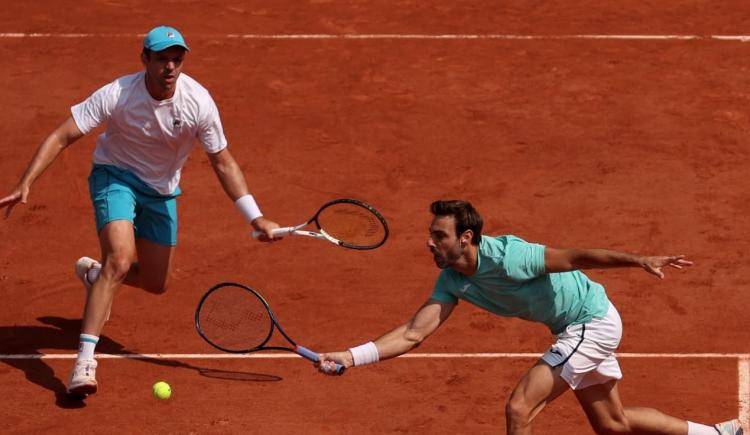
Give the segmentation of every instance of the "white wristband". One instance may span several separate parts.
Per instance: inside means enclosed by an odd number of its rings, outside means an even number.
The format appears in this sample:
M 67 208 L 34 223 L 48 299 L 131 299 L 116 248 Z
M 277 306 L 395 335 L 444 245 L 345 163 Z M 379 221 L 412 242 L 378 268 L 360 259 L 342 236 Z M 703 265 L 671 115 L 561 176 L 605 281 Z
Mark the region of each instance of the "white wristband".
M 376 346 L 372 341 L 367 343 L 350 349 L 349 350 L 353 357 L 354 366 L 360 366 L 375 363 L 379 361 L 379 357 L 378 350 Z
M 256 219 L 263 216 L 259 208 L 252 195 L 248 194 L 241 197 L 235 201 L 235 205 L 237 206 L 241 213 L 248 221 L 252 223 Z

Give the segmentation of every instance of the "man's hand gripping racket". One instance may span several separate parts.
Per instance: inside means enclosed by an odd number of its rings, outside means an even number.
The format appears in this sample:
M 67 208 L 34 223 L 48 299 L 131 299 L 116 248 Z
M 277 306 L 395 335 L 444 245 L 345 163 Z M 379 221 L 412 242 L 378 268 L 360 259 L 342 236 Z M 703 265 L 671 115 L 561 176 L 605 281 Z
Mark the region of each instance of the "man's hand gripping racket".
M 264 298 L 256 291 L 241 284 L 227 282 L 219 284 L 209 289 L 200 300 L 195 315 L 195 325 L 198 333 L 209 344 L 219 350 L 230 353 L 247 353 L 265 350 L 279 350 L 293 352 L 315 363 L 320 361 L 317 353 L 295 343 L 282 329 Z M 279 331 L 290 346 L 276 346 L 268 345 L 275 329 Z M 332 368 L 333 372 L 340 375 L 346 370 L 341 364 L 335 364 Z
M 361 250 L 368 250 L 377 248 L 385 243 L 389 233 L 388 227 L 385 219 L 375 208 L 361 201 L 353 199 L 336 199 L 323 205 L 313 217 L 299 225 L 274 229 L 271 233 L 276 237 L 282 237 L 288 235 L 307 236 L 327 241 L 346 248 Z M 309 231 L 302 228 L 314 223 L 318 231 Z M 261 235 L 261 231 L 253 231 L 252 236 L 256 239 Z
M 322 373 L 329 375 L 340 375 L 343 371 L 338 367 L 343 367 L 344 371 L 348 367 L 354 366 L 354 362 L 351 353 L 348 351 L 342 351 L 340 352 L 332 352 L 321 354 L 319 362 L 315 364 Z

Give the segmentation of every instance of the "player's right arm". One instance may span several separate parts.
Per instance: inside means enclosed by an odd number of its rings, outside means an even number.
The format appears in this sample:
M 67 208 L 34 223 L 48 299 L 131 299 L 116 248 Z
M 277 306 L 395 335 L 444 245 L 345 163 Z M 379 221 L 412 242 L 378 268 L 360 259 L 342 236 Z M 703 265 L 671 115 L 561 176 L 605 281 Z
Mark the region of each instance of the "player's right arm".
M 439 327 L 450 315 L 456 304 L 441 302 L 430 298 L 415 314 L 409 321 L 376 339 L 373 343 L 377 352 L 378 360 L 390 359 L 406 353 L 417 347 L 428 337 L 436 331 Z M 324 353 L 320 355 L 321 361 L 320 370 L 328 375 L 332 360 L 347 368 L 355 366 L 352 350 L 338 352 Z
M 9 217 L 12 210 L 18 203 L 26 203 L 28 198 L 30 187 L 34 182 L 65 148 L 84 135 L 80 130 L 71 116 L 59 126 L 42 142 L 17 185 L 10 195 L 0 198 L 0 209 L 6 208 L 5 218 Z
M 601 249 L 558 249 L 547 247 L 544 254 L 545 267 L 546 273 L 565 272 L 581 269 L 629 267 L 639 267 L 660 278 L 664 278 L 663 267 L 667 266 L 679 269 L 693 265 L 692 261 L 685 259 L 685 255 L 669 256 L 642 256 L 623 252 Z

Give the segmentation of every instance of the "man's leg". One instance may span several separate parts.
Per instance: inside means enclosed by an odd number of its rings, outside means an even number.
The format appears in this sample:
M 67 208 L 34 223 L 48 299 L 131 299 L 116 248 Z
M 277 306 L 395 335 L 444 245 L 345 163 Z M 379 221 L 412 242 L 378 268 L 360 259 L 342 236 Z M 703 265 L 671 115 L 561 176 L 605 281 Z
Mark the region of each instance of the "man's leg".
M 133 263 L 136 259 L 136 249 L 134 231 L 132 223 L 126 220 L 117 220 L 109 223 L 102 228 L 99 235 L 102 252 L 102 267 L 97 278 L 93 284 L 85 307 L 82 328 L 82 333 L 99 336 L 105 322 L 106 312 L 112 302 L 115 291 L 125 280 Z
M 513 391 L 506 405 L 506 426 L 508 435 L 532 434 L 531 425 L 532 421 L 544 407 L 570 388 L 560 376 L 561 367 L 554 369 L 542 361 L 538 361 L 521 379 Z
M 86 395 L 95 393 L 97 389 L 95 374 L 97 364 L 94 358 L 94 351 L 104 324 L 116 290 L 123 283 L 135 259 L 136 247 L 132 222 L 125 220 L 115 220 L 105 225 L 99 234 L 103 260 L 100 273 L 87 296 L 84 312 L 78 354 L 75 366 L 68 385 L 68 392 L 77 395 Z
M 688 422 L 665 414 L 655 409 L 638 407 L 623 407 L 620 397 L 616 380 L 611 380 L 603 384 L 595 385 L 574 392 L 595 432 L 599 434 L 665 434 L 684 435 L 688 433 Z
M 171 269 L 174 247 L 155 243 L 141 238 L 135 238 L 132 222 L 119 220 L 108 223 L 99 234 L 103 260 L 100 270 L 87 297 L 82 327 L 78 358 L 68 386 L 68 393 L 82 395 L 94 394 L 97 389 L 95 374 L 97 364 L 94 358 L 94 351 L 117 289 L 123 283 L 155 293 L 163 293 L 166 288 Z

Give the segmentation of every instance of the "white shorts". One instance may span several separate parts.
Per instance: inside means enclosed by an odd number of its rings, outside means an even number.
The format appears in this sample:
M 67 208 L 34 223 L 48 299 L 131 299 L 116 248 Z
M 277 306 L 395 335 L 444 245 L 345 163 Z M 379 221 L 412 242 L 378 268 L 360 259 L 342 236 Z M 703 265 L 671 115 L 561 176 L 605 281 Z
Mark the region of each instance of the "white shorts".
M 614 354 L 622 337 L 622 323 L 619 315 L 614 305 L 610 304 L 605 318 L 595 317 L 588 323 L 568 326 L 565 331 L 557 335 L 557 342 L 542 356 L 542 360 L 553 368 L 562 367 L 560 375 L 574 390 L 583 389 L 592 385 L 602 384 L 614 379 L 622 379 L 622 374 L 618 362 Z

